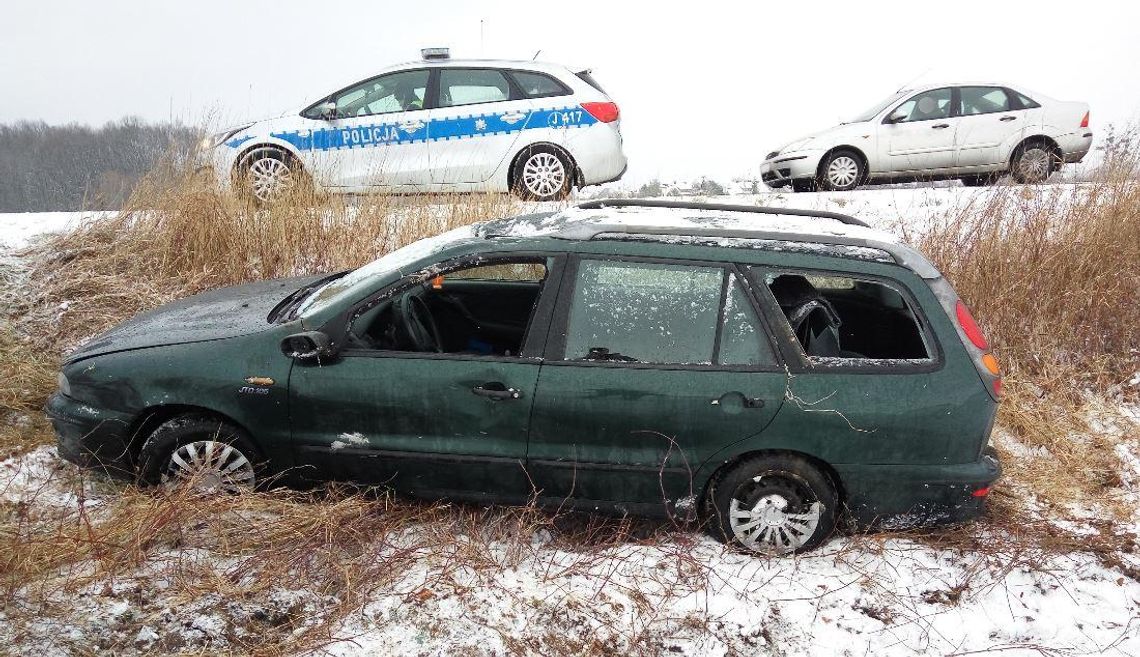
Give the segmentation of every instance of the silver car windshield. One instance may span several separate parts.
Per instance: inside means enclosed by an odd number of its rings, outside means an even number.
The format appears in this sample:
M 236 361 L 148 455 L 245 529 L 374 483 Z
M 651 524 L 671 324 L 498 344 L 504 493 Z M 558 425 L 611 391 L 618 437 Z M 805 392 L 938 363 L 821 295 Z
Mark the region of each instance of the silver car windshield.
M 891 104 L 899 100 L 909 92 L 900 91 L 881 101 L 868 110 L 845 122 L 850 123 L 863 122 L 871 120 Z

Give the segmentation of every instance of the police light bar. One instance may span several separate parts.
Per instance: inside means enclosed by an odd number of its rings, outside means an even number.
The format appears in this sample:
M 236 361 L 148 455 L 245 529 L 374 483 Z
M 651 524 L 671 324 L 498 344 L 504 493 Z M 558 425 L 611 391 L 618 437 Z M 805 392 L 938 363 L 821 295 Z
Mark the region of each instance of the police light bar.
M 445 60 L 450 58 L 449 48 L 443 47 L 435 47 L 433 48 L 425 48 L 421 49 L 421 55 L 423 60 Z

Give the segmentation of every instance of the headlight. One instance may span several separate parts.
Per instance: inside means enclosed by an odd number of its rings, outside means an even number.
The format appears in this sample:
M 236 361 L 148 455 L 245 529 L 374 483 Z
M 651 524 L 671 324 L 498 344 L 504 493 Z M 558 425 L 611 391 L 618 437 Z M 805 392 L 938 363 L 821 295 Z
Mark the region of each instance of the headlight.
M 60 392 L 67 396 L 71 396 L 71 388 L 68 380 L 62 371 L 60 371 L 57 377 L 57 385 Z
M 215 148 L 241 132 L 254 125 L 251 123 L 211 135 L 203 139 L 200 143 L 200 147 L 204 150 Z

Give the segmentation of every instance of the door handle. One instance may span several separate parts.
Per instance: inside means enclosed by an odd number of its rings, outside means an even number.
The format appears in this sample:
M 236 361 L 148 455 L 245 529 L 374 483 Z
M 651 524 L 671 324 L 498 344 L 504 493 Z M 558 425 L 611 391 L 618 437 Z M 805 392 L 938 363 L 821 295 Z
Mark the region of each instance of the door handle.
M 518 399 L 522 396 L 520 391 L 516 389 L 507 387 L 503 384 L 499 382 L 489 382 L 484 384 L 475 386 L 471 389 L 474 394 L 494 400 Z
M 999 121 L 1006 122 L 1015 120 L 1018 118 L 1015 116 L 1004 116 L 999 119 Z
M 711 405 L 717 406 L 721 405 L 721 400 L 730 396 L 739 396 L 743 401 L 743 407 L 748 408 L 756 409 L 765 407 L 765 402 L 763 398 L 757 397 L 748 397 L 738 392 L 731 392 L 721 396 L 720 398 L 715 398 L 711 400 Z
M 941 129 L 948 128 L 950 124 L 941 123 L 943 124 L 936 124 L 932 126 L 932 129 Z

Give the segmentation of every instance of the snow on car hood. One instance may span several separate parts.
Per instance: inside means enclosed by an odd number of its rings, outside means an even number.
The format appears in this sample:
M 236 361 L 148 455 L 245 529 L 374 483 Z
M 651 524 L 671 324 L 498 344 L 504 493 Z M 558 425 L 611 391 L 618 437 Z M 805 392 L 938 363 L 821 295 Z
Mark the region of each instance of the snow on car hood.
M 267 318 L 271 310 L 292 292 L 321 278 L 321 276 L 305 277 L 265 281 L 218 289 L 176 301 L 138 315 L 91 340 L 69 355 L 66 361 L 70 362 L 102 354 L 143 348 L 222 339 L 257 332 L 272 327 Z

